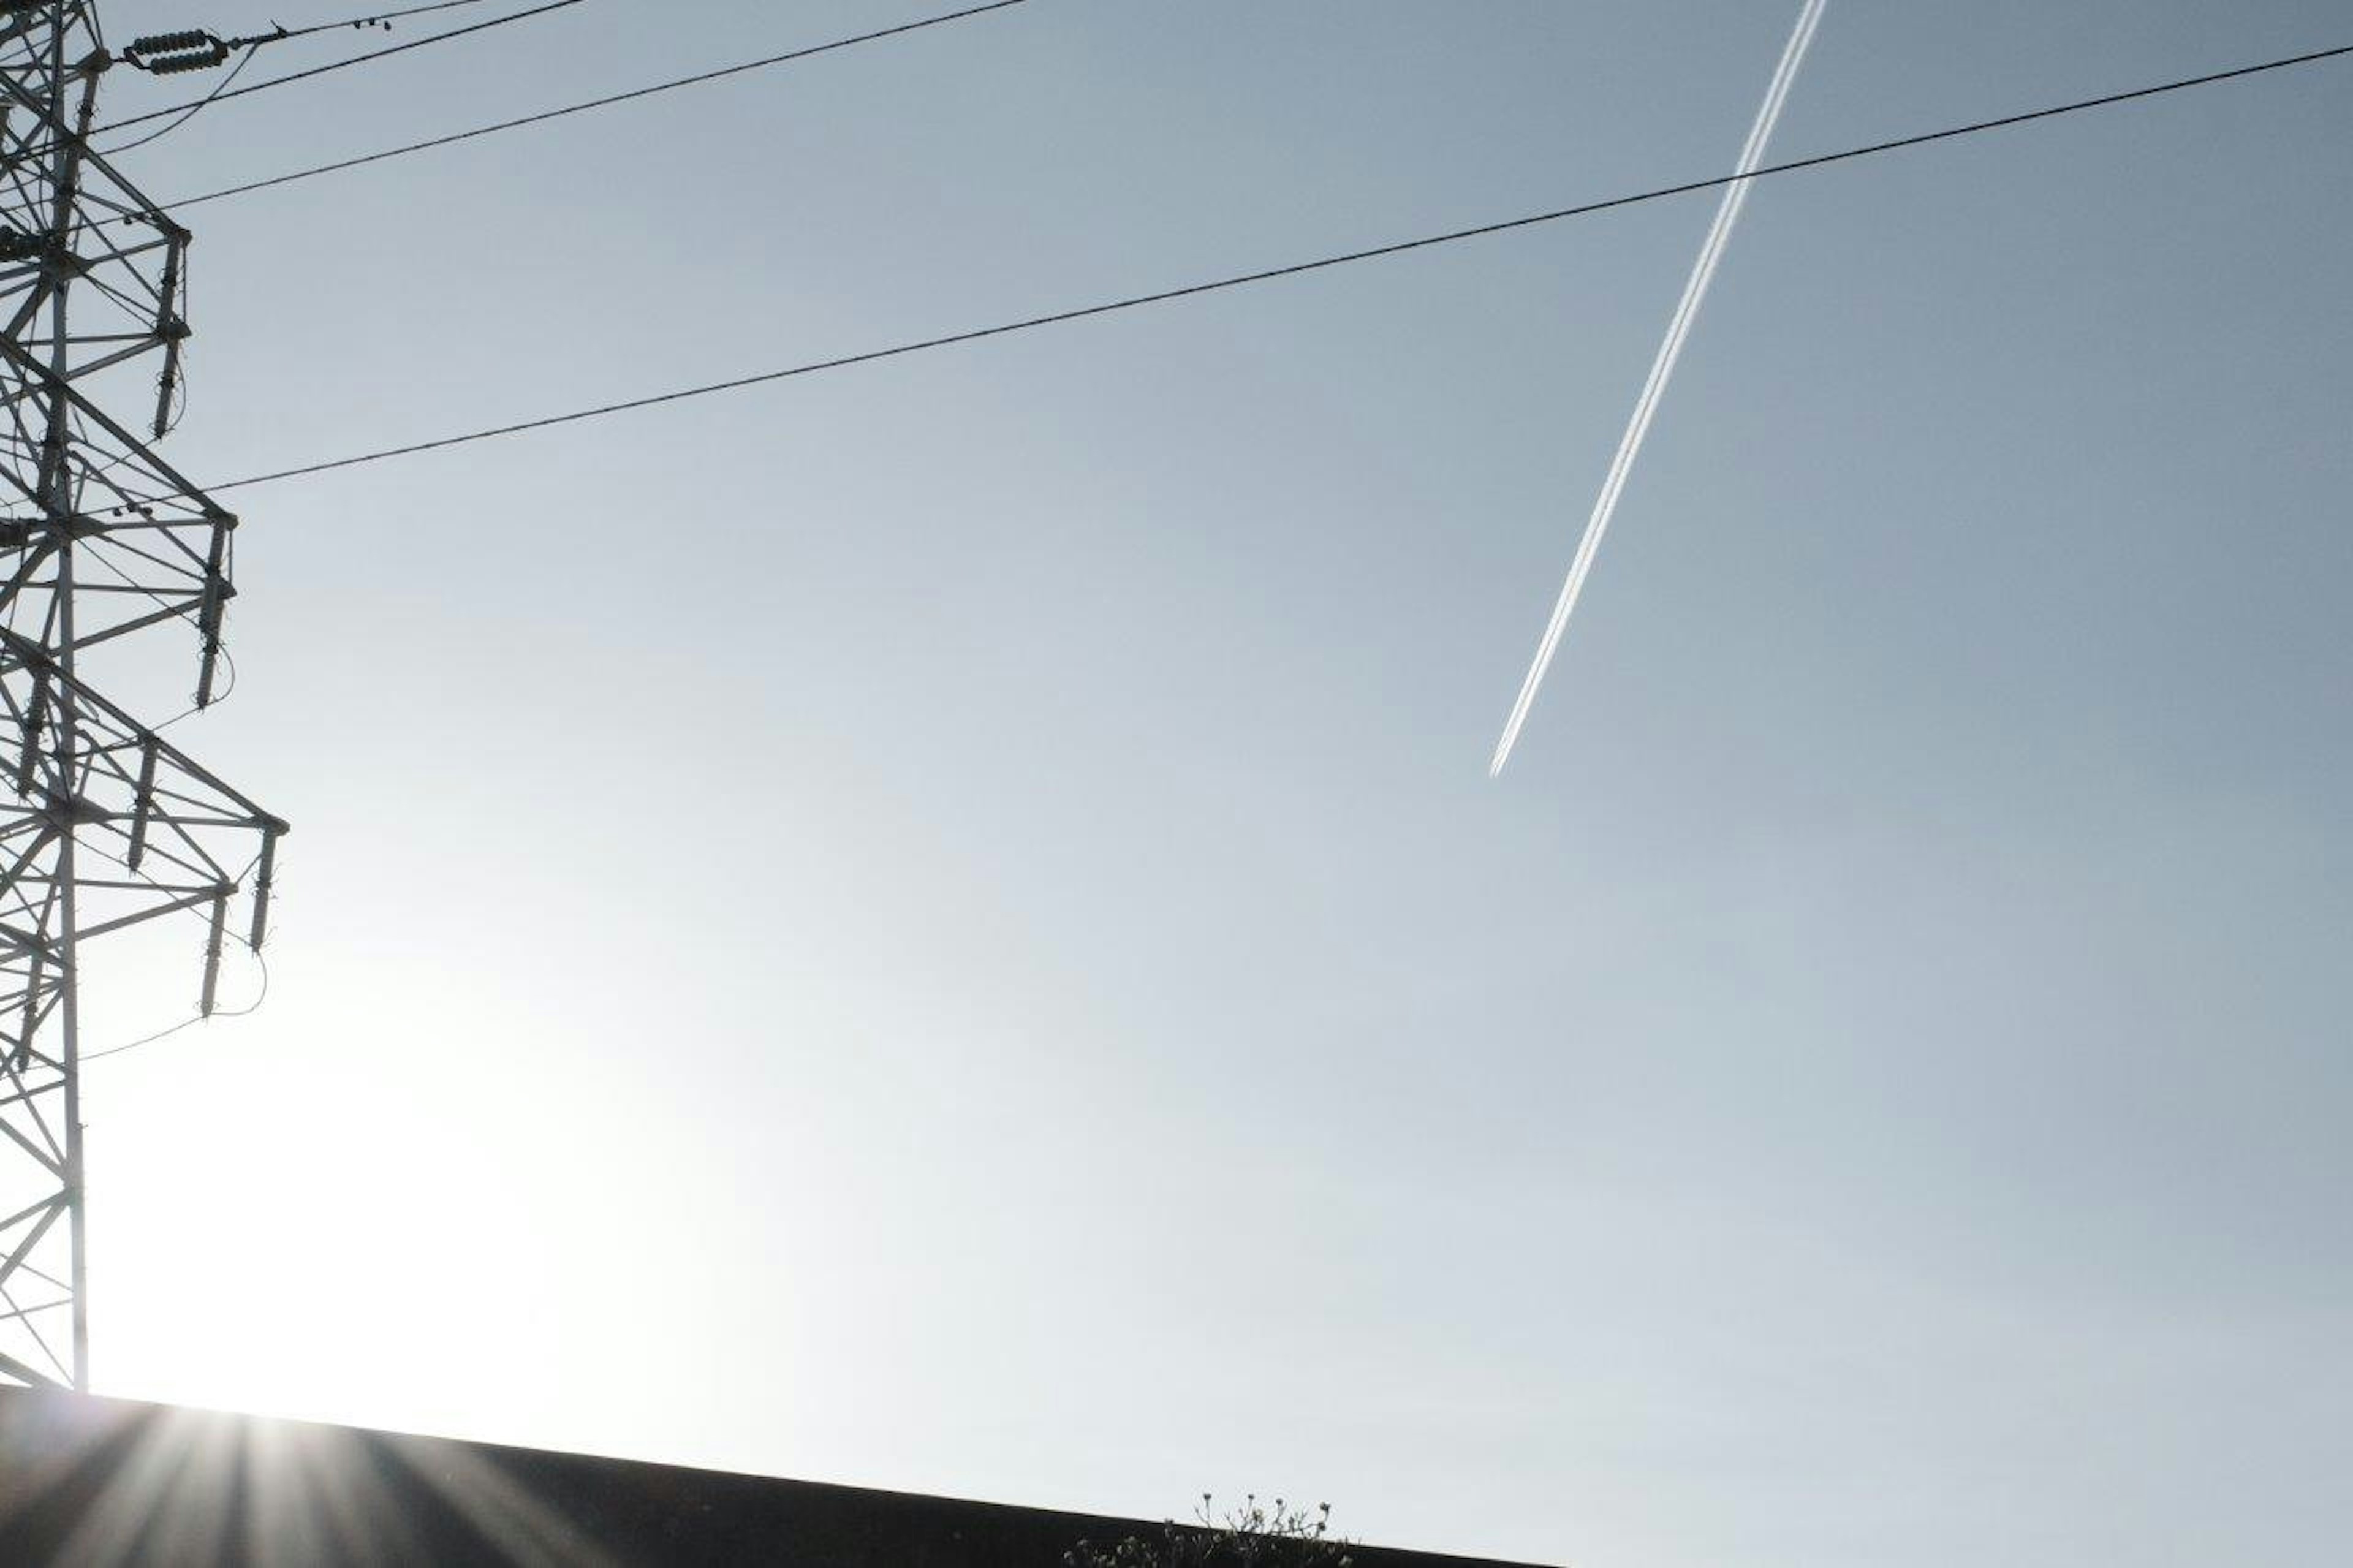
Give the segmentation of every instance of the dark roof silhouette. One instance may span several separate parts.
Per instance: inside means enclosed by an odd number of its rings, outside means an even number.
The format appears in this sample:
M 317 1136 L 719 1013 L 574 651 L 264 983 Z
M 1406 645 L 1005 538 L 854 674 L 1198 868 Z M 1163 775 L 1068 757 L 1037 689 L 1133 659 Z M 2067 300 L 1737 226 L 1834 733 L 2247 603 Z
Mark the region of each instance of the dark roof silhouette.
M 1106 1542 L 1159 1527 L 1140 1521 L 0 1387 L 0 1563 L 76 1564 L 776 1564 L 783 1568 L 1056 1568 L 1079 1539 Z M 1503 1568 L 1454 1557 L 1364 1547 L 1352 1552 L 1358 1568 Z

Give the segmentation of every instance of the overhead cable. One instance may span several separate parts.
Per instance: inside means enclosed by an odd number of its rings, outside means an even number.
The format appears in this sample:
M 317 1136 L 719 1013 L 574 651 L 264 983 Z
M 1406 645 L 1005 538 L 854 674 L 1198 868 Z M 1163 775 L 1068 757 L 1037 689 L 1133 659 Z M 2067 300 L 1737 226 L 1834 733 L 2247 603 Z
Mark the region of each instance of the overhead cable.
M 199 1013 L 143 1037 L 100 1050 L 79 1053 L 79 1063 L 87 1064 L 140 1049 L 215 1019 L 244 1017 L 258 1012 L 266 1003 L 269 987 L 269 973 L 267 961 L 257 949 L 252 954 L 259 967 L 260 985 L 254 1001 L 244 1007 L 234 1009 L 216 1009 L 210 1014 Z
M 136 37 L 113 57 L 117 62 L 154 75 L 176 75 L 220 66 L 237 49 L 250 49 L 332 31 L 379 28 L 390 32 L 395 21 L 423 14 L 483 4 L 486 0 L 438 0 L 435 3 L 291 27 L 274 23 L 267 33 L 225 38 L 206 28 L 182 29 Z
M 116 57 L 121 63 L 156 75 L 177 75 L 217 67 L 235 58 L 236 65 L 202 98 L 177 108 L 117 123 L 127 126 L 174 114 L 167 123 L 132 141 L 104 150 L 103 155 L 111 158 L 150 144 L 176 131 L 221 100 L 239 95 L 230 89 L 264 47 L 327 31 L 375 27 L 389 31 L 395 19 L 482 3 L 486 0 L 437 0 L 434 4 L 290 28 L 279 24 L 269 33 L 227 39 L 204 29 L 189 29 L 136 38 Z
M 308 25 L 280 31 L 275 37 L 290 39 L 336 30 L 380 27 L 388 30 L 392 22 L 420 15 L 484 4 L 488 0 L 437 0 L 431 4 L 418 5 L 401 9 L 375 11 L 339 20 Z
M 585 0 L 548 0 L 545 4 L 270 79 L 220 94 L 209 102 L 224 102 L 346 68 L 531 19 L 582 4 Z M 200 100 L 141 114 L 99 127 L 93 134 L 107 133 L 181 113 L 207 102 Z M 320 24 L 323 27 L 342 27 L 350 23 Z
M 226 94 L 255 57 L 256 50 L 248 46 L 238 58 L 236 64 L 208 95 L 185 107 L 176 118 L 132 142 L 105 150 L 103 155 L 111 158 L 152 143 L 178 130 Z
M 425 453 L 827 372 L 1390 257 L 1725 186 L 1734 183 L 1799 172 L 2353 55 L 2353 45 L 2332 47 L 1763 166 L 1749 173 L 1715 176 L 1092 304 L 565 413 L 278 470 L 208 487 L 215 493 Z
M 961 9 L 558 108 L 263 179 L 165 204 L 166 209 L 174 211 L 538 124 L 577 114 L 707 83 L 1026 4 L 1028 0 L 994 0 Z

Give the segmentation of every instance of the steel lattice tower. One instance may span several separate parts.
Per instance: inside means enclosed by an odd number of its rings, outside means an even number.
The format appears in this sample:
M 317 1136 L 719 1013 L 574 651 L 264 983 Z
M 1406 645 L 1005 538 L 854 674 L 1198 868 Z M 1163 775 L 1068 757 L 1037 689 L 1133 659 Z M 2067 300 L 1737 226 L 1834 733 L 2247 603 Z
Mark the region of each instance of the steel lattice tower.
M 125 650 L 147 654 L 169 634 L 195 640 L 195 712 L 217 696 L 236 519 L 154 453 L 179 400 L 188 236 L 88 144 L 99 87 L 112 60 L 88 0 L 0 0 L 0 1380 L 89 1387 L 79 1000 L 82 953 L 90 941 L 184 911 L 206 923 L 199 1010 L 214 1012 L 224 941 L 232 927 L 258 951 L 262 940 L 276 844 L 287 827 L 90 684 L 94 665 L 139 673 Z M 99 406 L 101 392 L 137 408 L 143 436 Z

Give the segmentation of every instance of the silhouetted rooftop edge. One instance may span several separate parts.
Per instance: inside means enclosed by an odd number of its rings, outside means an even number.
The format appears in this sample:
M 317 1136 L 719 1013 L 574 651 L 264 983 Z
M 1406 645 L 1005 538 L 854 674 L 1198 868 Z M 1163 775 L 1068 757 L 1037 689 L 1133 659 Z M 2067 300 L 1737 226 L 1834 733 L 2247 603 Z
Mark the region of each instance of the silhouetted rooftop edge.
M 211 1563 L 770 1563 L 806 1568 L 1052 1568 L 1081 1537 L 1101 1542 L 1158 1529 L 1157 1523 L 11 1388 L 0 1389 L 0 1562 Z M 1360 1568 L 1509 1568 L 1476 1560 L 1366 1546 L 1352 1553 Z

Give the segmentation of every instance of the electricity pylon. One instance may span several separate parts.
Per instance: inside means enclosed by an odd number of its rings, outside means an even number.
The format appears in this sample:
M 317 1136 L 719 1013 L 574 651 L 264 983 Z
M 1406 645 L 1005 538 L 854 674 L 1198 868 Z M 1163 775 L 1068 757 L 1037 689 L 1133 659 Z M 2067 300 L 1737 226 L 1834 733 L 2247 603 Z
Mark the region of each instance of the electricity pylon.
M 236 519 L 154 453 L 180 400 L 188 233 L 136 190 L 89 141 L 100 83 L 113 63 L 89 0 L 0 0 L 0 1381 L 89 1388 L 79 994 L 83 950 L 91 940 L 185 911 L 205 927 L 198 1010 L 215 1011 L 225 941 L 238 935 L 258 952 L 263 939 L 276 846 L 288 826 L 197 763 L 160 732 L 90 684 L 94 665 L 139 673 L 122 654 L 192 631 L 196 658 L 193 713 L 219 696 Z M 101 408 L 97 397 L 112 390 L 139 399 L 141 433 Z

